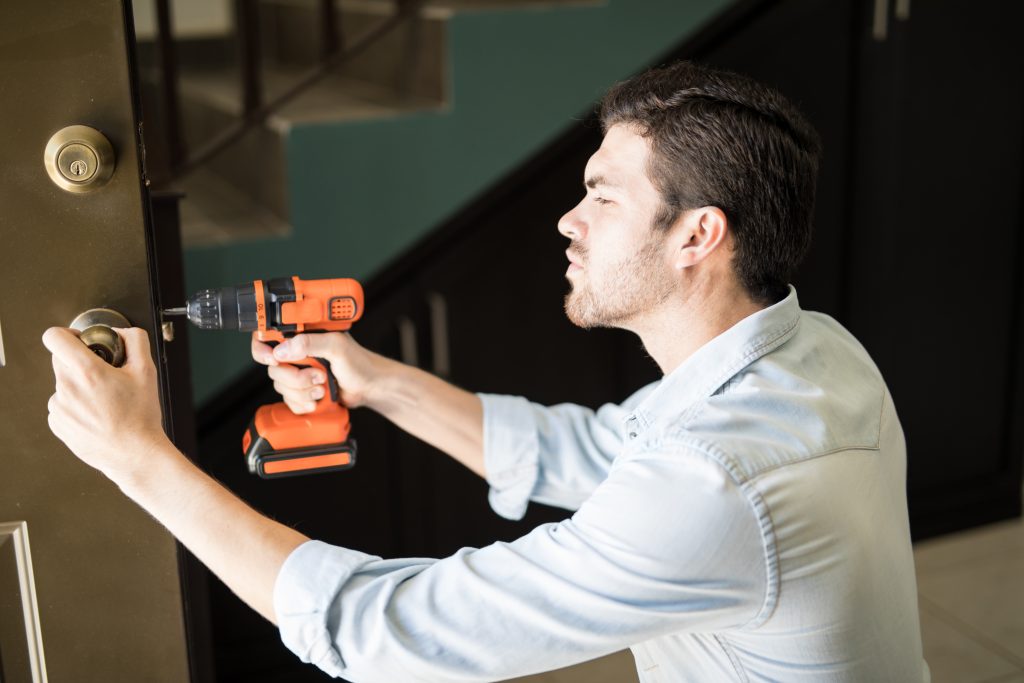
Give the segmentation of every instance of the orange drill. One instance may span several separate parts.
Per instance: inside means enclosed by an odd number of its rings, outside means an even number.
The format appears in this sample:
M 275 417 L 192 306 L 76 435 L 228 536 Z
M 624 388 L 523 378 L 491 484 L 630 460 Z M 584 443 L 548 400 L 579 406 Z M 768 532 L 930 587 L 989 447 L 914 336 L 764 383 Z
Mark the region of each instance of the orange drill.
M 201 291 L 188 300 L 186 307 L 166 310 L 164 314 L 183 314 L 200 329 L 256 331 L 258 339 L 273 345 L 299 333 L 348 330 L 363 313 L 363 290 L 357 281 L 345 278 L 308 280 L 292 277 L 256 281 L 242 285 Z M 347 469 L 355 464 L 356 442 L 349 438 L 350 425 L 348 411 L 340 402 L 340 390 L 327 361 L 321 358 L 306 358 L 293 364 L 321 368 L 327 379 L 328 389 L 312 413 L 297 416 L 283 402 L 260 406 L 243 437 L 242 444 L 249 470 L 263 478 L 274 478 Z

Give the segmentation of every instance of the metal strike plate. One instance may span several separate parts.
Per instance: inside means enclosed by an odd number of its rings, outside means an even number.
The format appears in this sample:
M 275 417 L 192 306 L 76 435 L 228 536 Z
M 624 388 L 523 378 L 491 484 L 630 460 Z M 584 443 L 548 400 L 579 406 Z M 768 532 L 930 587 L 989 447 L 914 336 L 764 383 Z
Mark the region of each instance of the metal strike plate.
M 131 326 L 130 322 L 121 314 L 111 309 L 101 308 L 96 308 L 84 312 L 75 318 L 69 327 L 79 331 L 81 341 L 106 362 L 116 367 L 121 367 L 127 359 L 123 342 L 113 327 L 126 328 Z
M 62 129 L 53 135 L 47 143 L 44 154 L 44 165 L 52 181 L 61 188 L 70 192 L 79 193 L 91 191 L 105 184 L 112 176 L 115 166 L 115 155 L 111 143 L 101 132 L 91 127 L 80 125 L 74 125 Z

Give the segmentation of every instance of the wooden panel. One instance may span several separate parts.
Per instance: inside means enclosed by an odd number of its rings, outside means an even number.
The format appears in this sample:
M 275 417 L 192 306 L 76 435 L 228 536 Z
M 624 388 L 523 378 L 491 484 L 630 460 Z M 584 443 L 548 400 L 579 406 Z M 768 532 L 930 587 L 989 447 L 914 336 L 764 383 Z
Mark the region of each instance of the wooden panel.
M 0 681 L 42 683 L 46 682 L 46 669 L 27 527 L 25 521 L 0 523 Z

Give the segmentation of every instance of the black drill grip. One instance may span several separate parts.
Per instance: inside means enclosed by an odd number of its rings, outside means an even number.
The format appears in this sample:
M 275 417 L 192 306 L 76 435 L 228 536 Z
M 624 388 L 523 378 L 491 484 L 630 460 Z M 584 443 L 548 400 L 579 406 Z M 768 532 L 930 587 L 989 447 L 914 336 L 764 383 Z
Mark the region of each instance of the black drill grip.
M 324 358 L 315 357 L 314 359 L 322 364 L 325 370 L 326 380 L 329 390 L 330 400 L 335 403 L 341 403 L 340 388 L 335 377 L 332 372 L 330 363 Z
M 331 365 L 327 359 L 320 357 L 310 357 L 324 367 L 328 391 L 324 396 L 329 398 L 332 403 L 341 403 L 340 387 L 331 369 Z M 277 346 L 279 342 L 274 341 L 266 342 L 272 349 Z M 298 363 L 290 363 L 300 368 L 302 365 Z

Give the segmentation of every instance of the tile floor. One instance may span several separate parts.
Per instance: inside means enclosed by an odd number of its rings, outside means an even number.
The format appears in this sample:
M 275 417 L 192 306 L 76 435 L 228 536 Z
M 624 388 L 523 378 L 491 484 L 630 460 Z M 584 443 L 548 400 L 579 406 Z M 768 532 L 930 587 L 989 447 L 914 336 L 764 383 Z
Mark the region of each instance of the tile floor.
M 915 544 L 914 551 L 918 583 L 921 624 L 925 656 L 931 670 L 933 683 L 1024 683 L 1024 519 L 1015 519 Z M 624 652 L 570 668 L 516 680 L 509 683 L 632 683 L 637 680 L 631 655 Z
M 914 546 L 922 631 L 926 659 L 931 669 L 933 683 L 1024 683 L 1024 520 L 1016 519 L 926 541 Z

